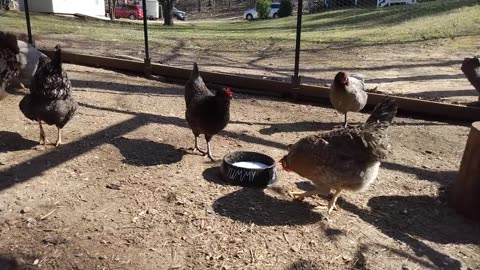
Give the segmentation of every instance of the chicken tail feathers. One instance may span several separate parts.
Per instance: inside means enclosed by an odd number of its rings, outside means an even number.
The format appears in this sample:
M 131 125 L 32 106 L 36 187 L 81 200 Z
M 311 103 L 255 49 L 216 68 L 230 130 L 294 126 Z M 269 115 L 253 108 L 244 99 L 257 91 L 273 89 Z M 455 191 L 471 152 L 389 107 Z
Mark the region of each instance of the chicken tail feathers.
M 16 36 L 10 33 L 7 33 L 0 31 L 0 49 L 8 49 L 12 51 L 16 54 L 19 54 L 19 49 Z
M 370 116 L 367 120 L 366 122 L 367 124 L 386 123 L 390 124 L 395 116 L 396 116 L 397 111 L 397 107 L 398 108 L 394 99 L 390 97 L 386 97 L 383 101 L 376 106 Z
M 199 73 L 198 66 L 196 62 L 193 63 L 193 68 L 190 79 L 193 81 L 194 80 L 198 78 L 199 77 Z
M 56 45 L 55 50 L 55 52 L 53 58 L 50 63 L 51 71 L 57 73 L 61 73 L 62 71 L 62 58 L 61 49 L 60 45 Z

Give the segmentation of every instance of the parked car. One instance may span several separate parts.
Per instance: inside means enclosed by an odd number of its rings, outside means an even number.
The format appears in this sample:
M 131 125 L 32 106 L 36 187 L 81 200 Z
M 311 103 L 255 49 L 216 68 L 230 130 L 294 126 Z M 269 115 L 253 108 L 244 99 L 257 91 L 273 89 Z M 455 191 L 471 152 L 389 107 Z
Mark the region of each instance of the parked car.
M 143 15 L 144 16 L 142 7 L 139 5 L 134 5 L 118 4 L 115 8 L 115 17 L 118 18 L 128 18 L 132 20 L 143 19 Z
M 173 7 L 172 12 L 173 17 L 174 17 L 179 20 L 184 20 L 182 21 L 186 20 L 187 16 L 186 12 L 178 10 L 177 8 Z
M 270 10 L 267 16 L 269 18 L 277 18 L 279 17 L 278 12 L 280 7 L 280 3 L 278 2 L 274 2 L 276 3 L 272 3 L 270 7 Z M 255 8 L 253 8 L 244 12 L 243 17 L 244 18 L 249 21 L 260 18 L 259 17 L 259 15 Z

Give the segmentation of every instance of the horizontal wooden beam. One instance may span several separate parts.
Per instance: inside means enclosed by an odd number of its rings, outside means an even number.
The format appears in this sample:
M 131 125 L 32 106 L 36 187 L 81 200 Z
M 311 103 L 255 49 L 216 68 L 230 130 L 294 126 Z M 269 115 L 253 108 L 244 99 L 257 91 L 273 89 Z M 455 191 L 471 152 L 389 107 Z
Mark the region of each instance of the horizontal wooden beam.
M 396 99 L 399 109 L 405 112 L 428 116 L 443 120 L 450 119 L 468 121 L 480 121 L 480 107 L 461 106 L 452 104 L 428 101 L 391 95 Z M 205 71 L 200 71 L 205 82 L 218 85 L 223 85 L 255 92 L 259 94 L 282 95 L 292 94 L 291 83 L 287 82 L 278 81 Z M 62 52 L 62 60 L 67 63 L 110 69 L 120 70 L 143 74 L 145 70 L 144 62 L 138 61 L 97 56 L 79 54 L 67 52 Z M 299 99 L 307 101 L 327 101 L 329 97 L 329 89 L 325 87 L 314 86 L 301 84 L 296 93 Z M 191 70 L 187 69 L 158 64 L 151 64 L 151 74 L 186 81 L 190 76 Z M 386 95 L 375 93 L 368 93 L 368 105 L 374 105 L 380 102 Z M 53 55 L 53 51 L 45 50 L 41 51 L 49 56 Z

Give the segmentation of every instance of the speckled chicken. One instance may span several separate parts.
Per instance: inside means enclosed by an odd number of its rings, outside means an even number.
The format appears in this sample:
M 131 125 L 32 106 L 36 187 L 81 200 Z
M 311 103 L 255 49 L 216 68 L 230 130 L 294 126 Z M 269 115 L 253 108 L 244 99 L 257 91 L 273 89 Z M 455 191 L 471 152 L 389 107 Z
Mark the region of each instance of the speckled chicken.
M 0 100 L 6 97 L 7 94 L 6 89 L 7 85 L 11 79 L 18 75 L 20 70 L 19 49 L 15 35 L 9 33 L 5 33 L 0 31 Z
M 388 138 L 387 130 L 396 114 L 397 107 L 393 98 L 386 98 L 382 103 L 378 104 L 365 124 L 334 130 L 323 134 L 307 136 L 290 147 L 289 153 L 282 158 L 280 162 L 286 171 L 293 171 L 315 183 L 316 189 L 308 192 L 291 192 L 293 196 L 300 199 L 317 194 L 328 194 L 333 188 L 336 192 L 328 205 L 329 214 L 335 206 L 337 198 L 342 190 L 359 191 L 365 190 L 377 177 L 381 161 L 386 157 L 390 147 Z
M 30 94 L 27 94 L 21 101 L 19 105 L 21 111 L 27 118 L 34 121 L 38 121 L 40 130 L 40 144 L 45 145 L 48 141 L 45 136 L 45 133 L 42 126 L 42 121 L 49 125 L 54 125 L 57 127 L 58 135 L 56 146 L 60 145 L 62 142 L 61 130 L 76 112 L 78 105 L 72 96 L 72 88 L 71 83 L 66 73 L 62 67 L 61 48 L 57 45 L 55 48 L 55 53 L 51 61 L 45 57 L 40 58 L 37 71 L 32 79 L 30 86 Z
M 469 81 L 472 85 L 479 93 L 480 95 L 480 61 L 479 57 L 468 57 L 466 58 L 465 58 L 462 64 L 461 69 L 464 74 Z M 479 96 L 479 100 L 480 102 L 480 98 Z
M 214 94 L 208 89 L 199 73 L 197 64 L 194 63 L 191 76 L 185 87 L 185 96 L 186 110 L 185 114 L 187 122 L 195 137 L 195 142 L 194 151 L 198 151 L 203 154 L 208 156 L 213 162 L 214 160 L 211 150 L 210 141 L 213 136 L 225 128 L 229 121 L 230 117 L 230 101 L 232 97 L 232 93 L 230 89 L 226 88 L 219 90 Z M 198 137 L 200 134 L 204 134 L 207 145 L 207 151 L 205 152 L 198 147 Z
M 364 108 L 366 104 L 368 97 L 367 93 L 365 91 L 365 87 L 363 79 L 352 76 L 345 72 L 338 72 L 335 77 L 333 83 L 330 88 L 330 100 L 333 106 L 336 110 L 344 115 L 344 127 L 347 127 L 347 112 L 357 112 Z

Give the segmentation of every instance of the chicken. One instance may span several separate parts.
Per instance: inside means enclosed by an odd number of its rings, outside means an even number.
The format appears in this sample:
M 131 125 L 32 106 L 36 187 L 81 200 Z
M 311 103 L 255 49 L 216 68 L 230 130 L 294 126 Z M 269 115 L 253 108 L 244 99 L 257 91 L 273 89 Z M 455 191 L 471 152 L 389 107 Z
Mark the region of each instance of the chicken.
M 397 106 L 392 98 L 386 98 L 382 103 L 378 104 L 364 125 L 358 126 L 353 126 L 303 138 L 290 147 L 289 153 L 282 158 L 280 162 L 284 170 L 294 172 L 314 182 L 316 189 L 308 192 L 290 192 L 295 197 L 300 199 L 317 194 L 328 194 L 333 188 L 336 192 L 327 207 L 329 215 L 335 206 L 337 198 L 342 190 L 361 191 L 367 189 L 377 177 L 381 161 L 386 157 L 390 147 L 387 134 L 387 130 L 396 114 Z
M 465 58 L 462 64 L 461 69 L 464 74 L 472 85 L 479 93 L 480 95 L 480 61 L 479 57 L 475 57 L 471 58 L 467 57 L 468 58 Z M 480 98 L 479 96 L 479 100 L 480 102 Z
M 40 58 L 49 58 L 38 50 L 32 45 L 22 40 L 18 40 L 18 46 L 20 50 L 19 59 L 21 64 L 21 68 L 19 74 L 15 79 L 24 89 L 24 86 L 29 86 L 34 75 L 37 69 Z
M 48 143 L 42 125 L 42 121 L 49 125 L 56 125 L 58 133 L 58 138 L 55 146 L 61 145 L 62 141 L 61 130 L 74 115 L 78 106 L 77 102 L 73 99 L 72 94 L 71 83 L 62 67 L 61 49 L 58 44 L 55 48 L 55 54 L 50 62 L 45 56 L 40 58 L 37 71 L 32 79 L 30 87 L 30 94 L 27 94 L 21 101 L 19 105 L 21 111 L 28 119 L 39 122 L 40 134 L 40 144 L 46 145 Z
M 9 33 L 5 33 L 0 31 L 0 100 L 6 97 L 7 94 L 6 89 L 7 85 L 11 79 L 18 75 L 20 70 L 19 51 L 15 35 Z
M 357 112 L 364 108 L 366 104 L 368 96 L 365 91 L 365 87 L 363 79 L 352 76 L 345 72 L 338 72 L 335 77 L 333 83 L 330 88 L 330 100 L 333 106 L 336 110 L 344 115 L 344 127 L 347 127 L 347 112 Z
M 210 142 L 211 138 L 226 127 L 230 119 L 230 101 L 232 97 L 232 91 L 228 88 L 224 88 L 218 91 L 214 94 L 207 88 L 202 78 L 199 74 L 197 63 L 194 63 L 191 76 L 185 87 L 185 96 L 186 110 L 185 114 L 187 122 L 195 137 L 194 152 L 198 151 L 203 154 L 208 156 L 213 162 L 214 160 L 211 149 Z M 205 152 L 198 147 L 198 138 L 200 134 L 204 134 L 207 145 L 207 151 Z

